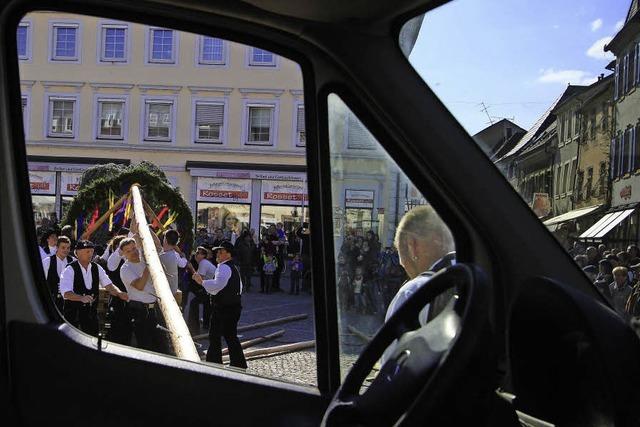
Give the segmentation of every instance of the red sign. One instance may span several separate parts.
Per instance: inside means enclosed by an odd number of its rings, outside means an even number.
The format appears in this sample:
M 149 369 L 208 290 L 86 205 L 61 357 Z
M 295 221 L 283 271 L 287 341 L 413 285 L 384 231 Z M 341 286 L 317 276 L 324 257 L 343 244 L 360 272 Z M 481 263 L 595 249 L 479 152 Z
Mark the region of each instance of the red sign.
M 67 191 L 77 192 L 79 189 L 80 184 L 70 183 L 66 185 Z
M 212 190 L 200 189 L 200 197 L 220 198 L 233 199 L 245 199 L 249 197 L 248 192 L 242 191 L 232 191 L 216 190 Z
M 620 192 L 620 196 L 623 200 L 627 200 L 631 198 L 632 194 L 632 187 L 630 186 L 625 186 Z
M 268 192 L 264 192 L 264 199 L 269 200 L 280 200 L 295 201 L 299 201 L 308 200 L 308 196 L 306 194 L 294 193 L 286 193 Z
M 31 182 L 30 185 L 32 190 L 40 190 L 47 191 L 50 189 L 50 185 L 49 182 Z

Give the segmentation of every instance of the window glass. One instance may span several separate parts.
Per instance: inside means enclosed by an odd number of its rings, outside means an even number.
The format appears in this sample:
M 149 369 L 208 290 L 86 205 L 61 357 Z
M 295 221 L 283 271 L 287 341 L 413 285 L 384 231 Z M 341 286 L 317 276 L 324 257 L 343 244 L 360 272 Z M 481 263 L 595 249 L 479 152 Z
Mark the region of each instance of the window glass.
M 126 34 L 126 28 L 109 27 L 105 27 L 103 31 L 104 42 L 103 51 L 103 60 L 113 61 L 124 60 L 125 58 Z
M 27 52 L 28 34 L 28 25 L 22 24 L 18 26 L 17 35 L 17 46 L 18 54 L 19 58 L 26 58 L 28 54 Z
M 640 315 L 640 305 L 631 300 L 628 305 L 620 303 L 623 294 L 633 288 L 640 291 L 640 256 L 637 224 L 640 220 L 640 163 L 636 162 L 636 126 L 640 118 L 640 104 L 635 94 L 640 83 L 640 31 L 635 23 L 640 15 L 636 1 L 619 2 L 593 1 L 576 8 L 568 3 L 492 0 L 480 5 L 469 0 L 448 3 L 408 22 L 400 33 L 399 45 L 418 73 L 531 208 L 534 213 L 572 257 L 598 289 L 609 296 L 609 285 L 613 287 L 612 300 L 617 312 L 625 319 Z M 610 269 L 619 265 L 630 271 L 628 284 L 614 285 Z M 515 61 L 511 52 L 527 52 Z M 515 129 L 510 135 L 503 131 L 507 128 Z M 452 25 L 461 30 L 451 32 Z M 534 179 L 544 174 L 544 180 Z
M 55 35 L 54 56 L 55 59 L 75 59 L 77 56 L 76 52 L 77 32 L 77 27 L 54 26 L 54 31 Z
M 374 335 L 385 319 L 395 311 L 415 284 L 411 280 L 424 273 L 442 268 L 455 262 L 453 237 L 447 227 L 422 195 L 384 149 L 338 95 L 332 94 L 328 98 L 330 156 L 336 273 L 340 335 L 340 356 L 343 377 L 367 343 L 366 337 Z M 365 157 L 358 153 L 361 147 L 368 147 L 369 155 Z M 433 305 L 430 316 L 434 316 L 442 309 Z M 354 126 L 358 132 L 348 132 Z
M 210 64 L 220 64 L 224 63 L 224 51 L 223 49 L 224 45 L 223 40 L 217 38 L 209 37 L 202 37 L 201 56 L 201 63 Z
M 171 334 L 155 325 L 165 325 L 159 305 L 176 303 L 193 341 L 194 361 L 243 368 L 239 345 L 249 374 L 315 387 L 317 382 L 310 246 L 311 234 L 305 148 L 291 149 L 305 143 L 303 78 L 298 64 L 267 51 L 209 35 L 194 34 L 161 27 L 58 12 L 39 11 L 25 16 L 21 28 L 16 26 L 18 49 L 31 57 L 19 62 L 25 127 L 25 144 L 37 241 L 31 242 L 45 250 L 41 237 L 50 230 L 70 236 L 74 243 L 84 236 L 96 244 L 92 260 L 105 270 L 116 287 L 130 297 L 128 308 L 143 311 L 124 312 L 115 291 L 103 282 L 90 326 L 77 320 L 64 285 L 48 287 L 52 300 L 70 325 L 92 336 L 101 333 L 104 340 L 172 356 Z M 220 312 L 212 309 L 210 300 L 220 301 L 219 292 L 198 285 L 189 269 L 171 264 L 171 247 L 161 248 L 167 288 L 174 296 L 157 300 L 155 291 L 139 294 L 120 275 L 118 253 L 111 240 L 131 227 L 133 214 L 128 196 L 132 179 L 140 183 L 145 203 L 145 219 L 159 238 L 179 232 L 178 247 L 195 269 L 208 281 L 216 276 L 206 264 L 219 262 L 211 250 L 218 245 L 233 245 L 234 278 L 231 304 L 238 309 L 235 287 L 242 283 L 237 340 L 215 339 Z M 153 324 L 143 309 L 150 309 L 159 320 Z M 198 245 L 208 249 L 207 255 L 195 255 Z M 254 59 L 271 70 L 249 66 Z M 136 274 L 137 263 L 131 260 L 129 273 Z M 176 61 L 179 51 L 191 60 Z
M 71 100 L 64 100 L 59 99 L 55 100 L 52 100 L 50 104 L 51 111 L 50 128 L 50 135 L 63 136 L 73 136 L 73 118 L 75 101 Z
M 273 108 L 269 107 L 263 107 L 253 106 L 249 108 L 249 134 L 248 141 L 251 143 L 269 143 L 270 139 Z
M 99 121 L 100 119 L 99 137 L 112 138 L 117 138 L 122 137 L 122 120 L 124 108 L 124 102 L 118 101 L 99 101 L 100 116 Z
M 172 30 L 165 30 L 155 29 L 151 31 L 152 35 L 152 45 L 151 60 L 162 62 L 169 62 L 173 61 L 173 37 L 174 35 Z

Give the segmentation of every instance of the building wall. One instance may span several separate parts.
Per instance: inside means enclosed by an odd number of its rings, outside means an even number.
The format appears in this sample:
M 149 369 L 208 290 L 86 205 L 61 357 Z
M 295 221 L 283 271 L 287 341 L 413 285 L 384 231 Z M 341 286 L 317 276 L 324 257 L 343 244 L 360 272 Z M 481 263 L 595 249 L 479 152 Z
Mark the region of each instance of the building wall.
M 558 149 L 554 160 L 553 169 L 553 183 L 554 187 L 553 212 L 553 216 L 557 216 L 573 209 L 573 203 L 572 198 L 576 172 L 577 168 L 578 146 L 579 133 L 575 123 L 575 115 L 578 105 L 577 100 L 571 100 L 560 106 L 556 111 L 558 135 Z
M 579 147 L 578 174 L 576 179 L 575 198 L 574 208 L 581 208 L 608 203 L 608 190 L 609 162 L 611 139 L 614 130 L 613 115 L 613 109 L 611 103 L 612 93 L 612 84 L 608 83 L 606 90 L 584 103 L 581 109 L 581 138 Z M 592 174 L 591 184 L 589 185 L 589 173 L 590 169 Z

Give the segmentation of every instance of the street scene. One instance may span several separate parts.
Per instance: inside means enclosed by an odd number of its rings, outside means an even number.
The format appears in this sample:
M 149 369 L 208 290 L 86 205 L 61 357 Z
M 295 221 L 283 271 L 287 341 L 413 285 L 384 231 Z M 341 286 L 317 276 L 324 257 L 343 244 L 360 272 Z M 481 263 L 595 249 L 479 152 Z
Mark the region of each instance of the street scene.
M 23 120 L 34 221 L 45 281 L 53 302 L 66 321 L 84 332 L 120 344 L 307 386 L 317 387 L 313 268 L 313 207 L 309 202 L 304 93 L 300 67 L 294 62 L 269 51 L 223 39 L 164 28 L 56 12 L 32 12 L 18 25 L 17 42 L 21 79 Z M 616 31 L 597 51 L 607 61 L 594 77 L 566 84 L 533 120 L 520 122 L 514 117 L 495 117 L 481 104 L 489 122 L 472 137 L 623 318 L 632 323 L 640 314 L 639 190 L 640 150 L 636 133 L 640 126 L 640 58 L 637 1 L 632 1 L 626 19 L 616 24 Z M 380 143 L 337 93 L 327 96 L 335 281 L 321 285 L 336 287 L 341 371 L 343 377 L 374 334 L 414 291 L 418 278 L 455 264 L 457 248 L 448 227 Z M 404 35 L 403 48 L 411 53 L 422 25 L 420 20 Z M 421 321 L 438 316 L 435 305 Z

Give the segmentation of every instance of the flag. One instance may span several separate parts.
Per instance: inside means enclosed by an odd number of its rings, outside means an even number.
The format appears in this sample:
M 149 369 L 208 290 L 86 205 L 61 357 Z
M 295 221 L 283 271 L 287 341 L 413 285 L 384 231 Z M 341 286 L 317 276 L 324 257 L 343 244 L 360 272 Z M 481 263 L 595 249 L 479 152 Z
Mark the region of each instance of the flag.
M 156 214 L 157 219 L 155 218 L 153 219 L 152 226 L 153 228 L 157 228 L 161 225 L 159 221 L 162 220 L 163 217 L 169 210 L 170 209 L 166 206 L 165 205 L 157 215 Z
M 92 227 L 95 223 L 96 221 L 99 217 L 99 209 L 97 205 L 96 205 L 91 218 L 89 225 L 89 227 Z

